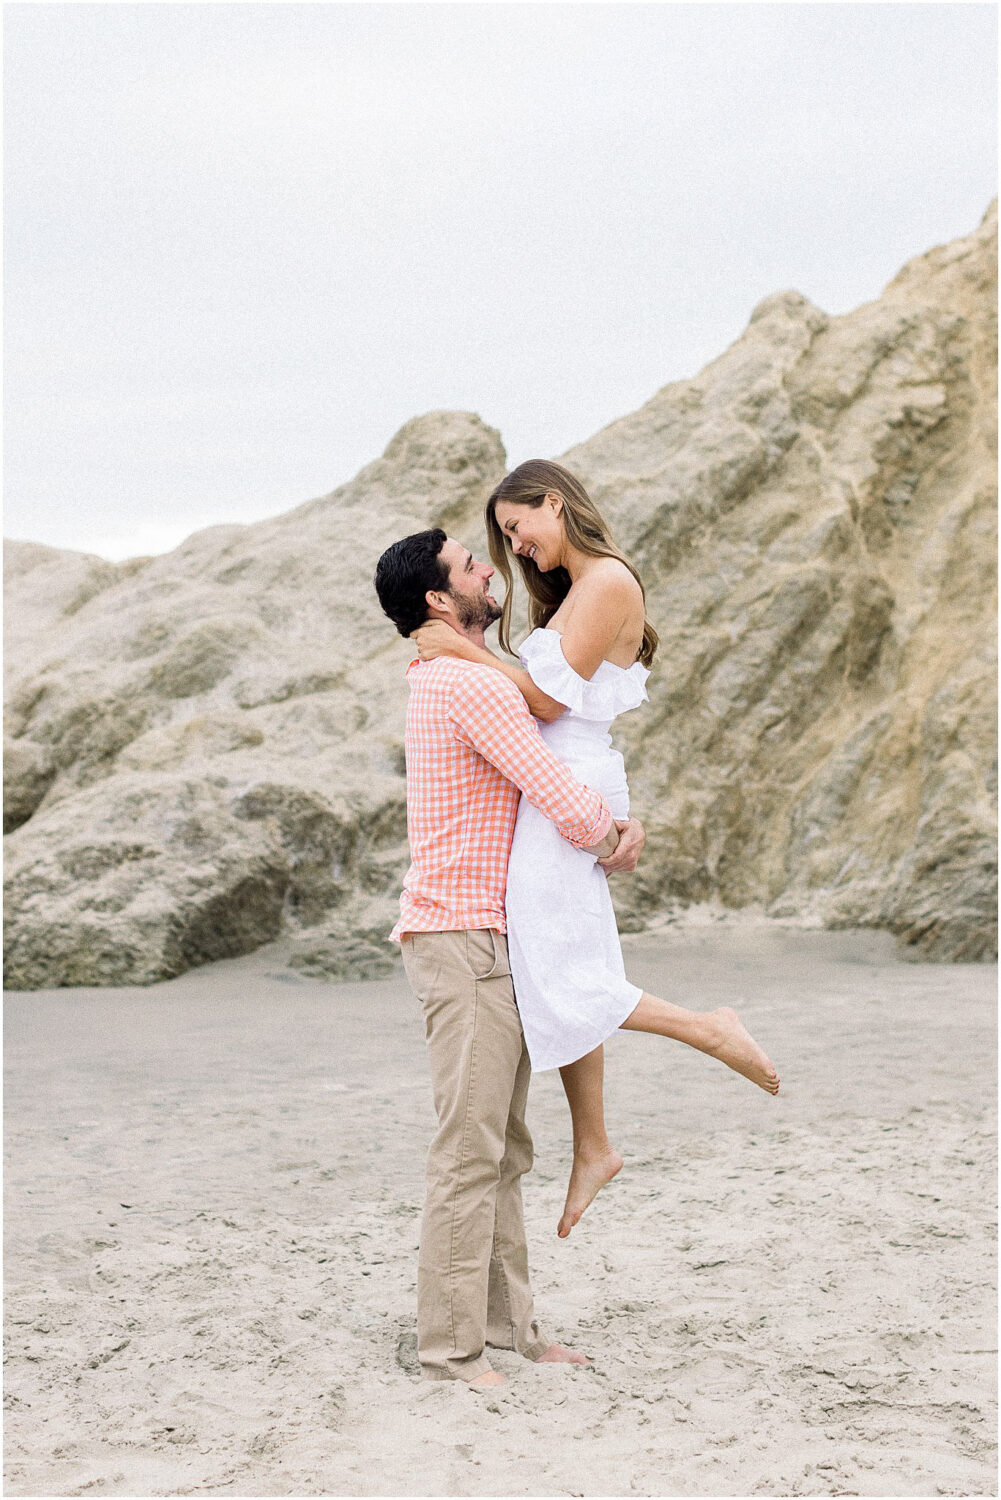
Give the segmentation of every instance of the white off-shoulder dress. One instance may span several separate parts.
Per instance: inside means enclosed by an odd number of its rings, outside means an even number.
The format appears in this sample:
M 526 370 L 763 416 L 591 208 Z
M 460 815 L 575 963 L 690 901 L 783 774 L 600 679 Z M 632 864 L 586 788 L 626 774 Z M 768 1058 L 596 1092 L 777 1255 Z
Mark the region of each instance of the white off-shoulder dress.
M 541 1072 L 573 1062 L 602 1043 L 633 1011 L 643 991 L 627 981 L 606 874 L 593 855 L 574 849 L 524 796 L 520 802 L 508 871 L 506 909 L 510 962 L 516 997 L 533 1069 Z M 627 669 L 603 661 L 590 681 L 579 676 L 565 659 L 560 632 L 540 627 L 530 634 L 519 651 L 521 663 L 542 690 L 568 708 L 555 722 L 539 724 L 545 742 L 579 780 L 601 793 L 618 820 L 629 816 L 629 796 L 623 758 L 612 746 L 609 730 L 616 717 L 646 701 L 647 669 L 637 662 Z

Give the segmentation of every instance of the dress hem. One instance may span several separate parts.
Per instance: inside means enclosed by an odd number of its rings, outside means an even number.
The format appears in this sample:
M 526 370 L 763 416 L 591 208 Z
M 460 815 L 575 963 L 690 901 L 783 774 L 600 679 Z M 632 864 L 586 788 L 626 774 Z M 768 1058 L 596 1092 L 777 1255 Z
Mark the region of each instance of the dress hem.
M 562 1058 L 555 1061 L 536 1062 L 532 1054 L 530 1042 L 528 1046 L 532 1072 L 551 1071 L 578 1061 L 607 1040 L 618 1030 L 622 1029 L 622 1023 L 632 1013 L 644 992 L 639 986 L 630 986 L 636 992 L 620 1020 L 608 1030 L 596 1035 L 595 1040 L 574 1056 Z

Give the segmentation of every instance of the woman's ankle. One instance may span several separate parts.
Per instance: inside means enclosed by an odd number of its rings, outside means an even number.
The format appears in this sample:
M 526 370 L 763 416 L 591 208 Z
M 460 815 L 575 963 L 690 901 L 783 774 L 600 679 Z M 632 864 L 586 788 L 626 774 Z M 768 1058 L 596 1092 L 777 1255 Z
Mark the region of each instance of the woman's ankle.
M 584 1161 L 599 1161 L 608 1156 L 617 1154 L 607 1136 L 600 1138 L 590 1138 L 586 1140 L 574 1140 L 573 1151 L 574 1158 Z

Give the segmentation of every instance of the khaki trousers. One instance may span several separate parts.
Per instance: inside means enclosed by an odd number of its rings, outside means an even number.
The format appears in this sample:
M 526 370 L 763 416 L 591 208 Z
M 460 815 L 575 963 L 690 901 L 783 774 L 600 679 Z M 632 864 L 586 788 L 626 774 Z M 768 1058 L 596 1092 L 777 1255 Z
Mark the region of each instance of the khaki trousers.
M 491 1367 L 484 1346 L 513 1349 L 533 1360 L 549 1346 L 534 1317 L 524 1230 L 520 1179 L 533 1163 L 533 1145 L 524 1119 L 531 1068 L 516 1005 L 504 935 L 491 929 L 407 934 L 401 944 L 409 983 L 423 1006 L 432 1086 L 439 1127 L 429 1149 L 418 1267 L 418 1354 L 426 1378 L 471 1380 Z

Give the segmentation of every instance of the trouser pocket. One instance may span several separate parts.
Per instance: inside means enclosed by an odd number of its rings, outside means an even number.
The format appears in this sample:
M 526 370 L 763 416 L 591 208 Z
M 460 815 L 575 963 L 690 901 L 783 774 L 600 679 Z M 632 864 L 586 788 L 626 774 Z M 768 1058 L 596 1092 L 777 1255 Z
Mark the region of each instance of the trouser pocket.
M 509 975 L 510 971 L 506 938 L 495 929 L 470 929 L 465 932 L 466 959 L 471 973 L 477 982 Z
M 423 1006 L 441 985 L 444 969 L 448 955 L 437 940 L 444 935 L 436 933 L 415 933 L 404 936 L 401 943 L 401 950 L 405 972 L 412 991 Z

